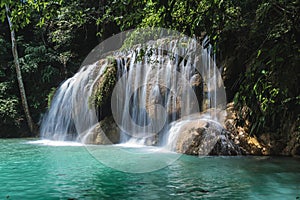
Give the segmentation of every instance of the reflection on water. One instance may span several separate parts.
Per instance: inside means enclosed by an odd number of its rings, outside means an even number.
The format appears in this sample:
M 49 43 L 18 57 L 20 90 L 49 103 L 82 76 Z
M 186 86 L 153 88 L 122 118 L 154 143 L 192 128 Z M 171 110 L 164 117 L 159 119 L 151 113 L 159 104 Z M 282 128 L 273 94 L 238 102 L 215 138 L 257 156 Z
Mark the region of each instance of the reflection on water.
M 222 198 L 227 199 L 295 199 L 300 196 L 300 160 L 295 158 L 273 157 L 202 157 L 182 156 L 170 165 L 162 169 L 149 173 L 134 174 L 121 172 L 105 166 L 92 157 L 84 146 L 64 145 L 48 146 L 22 140 L 0 140 L 0 199 L 118 199 L 190 199 L 197 198 L 218 199 Z M 129 160 L 119 158 L 119 162 L 124 164 Z M 135 162 L 140 165 L 145 164 L 136 160 Z M 129 150 L 134 152 L 134 147 Z

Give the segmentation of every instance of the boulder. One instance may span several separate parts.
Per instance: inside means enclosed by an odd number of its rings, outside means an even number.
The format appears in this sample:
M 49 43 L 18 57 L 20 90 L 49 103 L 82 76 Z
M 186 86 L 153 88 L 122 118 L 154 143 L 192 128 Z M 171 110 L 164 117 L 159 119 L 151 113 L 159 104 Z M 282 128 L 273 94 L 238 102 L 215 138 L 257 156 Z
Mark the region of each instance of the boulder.
M 233 141 L 230 136 L 230 133 L 224 129 L 222 125 L 216 121 L 208 119 L 202 118 L 194 118 L 176 122 L 180 128 L 176 129 L 176 128 L 169 130 L 171 131 L 175 131 L 178 133 L 173 133 L 176 138 L 176 142 L 173 148 L 176 152 L 191 155 L 237 155 L 241 154 L 241 150 Z M 176 127 L 176 123 L 172 126 Z
M 85 133 L 84 133 L 79 137 L 81 141 L 82 142 L 86 144 L 92 144 L 103 145 L 114 144 L 119 143 L 120 139 L 120 130 L 114 120 L 112 116 L 105 118 Z

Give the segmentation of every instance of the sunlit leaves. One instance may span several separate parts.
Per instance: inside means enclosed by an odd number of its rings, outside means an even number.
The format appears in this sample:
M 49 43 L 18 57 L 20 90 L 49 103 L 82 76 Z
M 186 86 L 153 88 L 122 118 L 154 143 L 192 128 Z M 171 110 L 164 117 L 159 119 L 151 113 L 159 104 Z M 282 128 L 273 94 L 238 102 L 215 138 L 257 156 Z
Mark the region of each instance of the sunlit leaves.
M 16 1 L 6 0 L 2 0 L 0 4 L 0 18 L 2 22 L 4 22 L 6 18 L 6 11 L 5 7 L 7 6 L 10 10 L 10 13 L 8 13 L 14 25 L 14 29 L 17 30 L 21 28 L 23 28 L 31 22 L 32 18 L 33 15 L 37 13 L 40 15 L 40 20 L 38 24 L 36 24 L 40 26 L 44 23 L 45 19 L 49 18 L 49 17 L 53 11 L 53 9 L 49 8 L 49 5 L 58 4 L 59 6 L 62 2 L 62 0 L 50 0 L 52 1 L 45 0 L 41 0 L 35 1 L 37 0 Z

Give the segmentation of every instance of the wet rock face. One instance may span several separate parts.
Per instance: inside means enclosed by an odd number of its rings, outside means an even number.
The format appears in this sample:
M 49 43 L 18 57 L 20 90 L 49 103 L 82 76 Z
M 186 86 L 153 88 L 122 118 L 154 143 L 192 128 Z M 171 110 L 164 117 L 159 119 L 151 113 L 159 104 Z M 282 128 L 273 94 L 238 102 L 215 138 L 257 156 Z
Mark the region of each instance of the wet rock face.
M 99 124 L 109 140 L 114 144 L 119 143 L 120 139 L 120 132 L 121 132 L 118 126 L 115 122 L 112 116 L 110 116 L 101 121 L 100 122 Z
M 119 143 L 120 139 L 120 130 L 117 125 L 114 121 L 112 116 L 108 117 L 107 117 L 101 121 L 84 135 L 80 137 L 82 142 L 86 144 L 92 144 L 103 145 L 114 144 Z
M 167 111 L 167 115 L 170 116 L 174 115 L 180 116 L 182 110 L 186 110 L 183 107 L 182 101 L 186 101 L 185 97 L 186 91 L 181 85 L 184 81 L 178 81 L 177 85 L 173 85 L 168 87 L 168 78 L 166 81 L 166 74 L 168 74 L 167 70 L 162 66 L 158 68 L 153 67 L 150 73 L 149 78 L 147 81 L 146 98 L 146 103 L 145 107 L 148 114 L 150 118 L 156 118 L 156 104 L 159 104 L 165 107 Z M 192 102 L 197 102 L 197 105 L 191 104 L 190 106 L 196 109 L 193 110 L 199 110 L 199 106 L 202 104 L 203 96 L 202 97 L 203 89 L 203 82 L 202 78 L 199 73 L 195 72 L 195 74 L 191 78 L 189 83 L 191 88 L 193 88 L 194 93 L 197 100 Z M 173 92 L 176 91 L 176 93 Z
M 123 76 L 131 77 L 136 81 L 131 81 L 128 86 L 128 89 L 134 94 L 143 95 L 145 102 L 144 108 L 151 119 L 156 118 L 156 105 L 159 104 L 166 108 L 167 114 L 169 116 L 176 115 L 178 116 L 182 114 L 181 111 L 185 110 L 182 101 L 186 101 L 187 95 L 193 89 L 193 94 L 196 95 L 189 98 L 195 97 L 197 100 L 190 102 L 198 102 L 193 105 L 194 110 L 199 110 L 199 106 L 202 106 L 203 95 L 203 81 L 199 72 L 195 71 L 188 75 L 183 73 L 189 70 L 177 69 L 175 64 L 171 66 L 168 63 L 171 59 L 166 55 L 157 58 L 163 62 L 158 64 L 154 62 L 152 63 L 139 63 L 139 65 L 132 65 L 128 66 L 129 62 L 119 62 L 124 64 L 118 68 L 123 68 Z M 188 84 L 190 91 L 186 90 Z M 140 87 L 135 88 L 136 84 Z M 185 76 L 191 76 L 188 78 Z
M 176 150 L 178 153 L 182 153 L 190 155 L 237 155 L 241 154 L 241 150 L 233 141 L 230 136 L 229 132 L 225 131 L 225 129 L 218 123 L 209 119 L 208 121 L 199 119 L 195 119 L 188 122 L 182 126 L 180 135 L 178 136 L 176 146 Z

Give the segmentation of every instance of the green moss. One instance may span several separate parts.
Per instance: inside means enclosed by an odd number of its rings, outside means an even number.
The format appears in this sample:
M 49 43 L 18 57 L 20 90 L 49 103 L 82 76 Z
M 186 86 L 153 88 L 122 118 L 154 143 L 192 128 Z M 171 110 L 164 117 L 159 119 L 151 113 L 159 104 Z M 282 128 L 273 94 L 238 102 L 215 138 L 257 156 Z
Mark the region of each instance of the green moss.
M 117 77 L 116 78 L 117 69 L 117 65 L 116 60 L 112 57 L 107 57 L 106 59 L 108 60 L 109 64 L 107 65 L 105 70 L 102 76 L 99 78 L 98 83 L 93 90 L 94 90 L 93 94 L 90 98 L 89 102 L 90 106 L 92 105 L 96 107 L 101 107 L 110 99 L 114 86 L 115 86 Z
M 57 89 L 54 87 L 52 87 L 50 92 L 49 93 L 47 97 L 47 101 L 48 109 L 50 108 L 51 104 L 52 101 L 55 93 Z
M 115 63 L 116 62 L 114 57 L 112 56 L 107 56 L 106 58 L 109 64 L 110 65 Z

